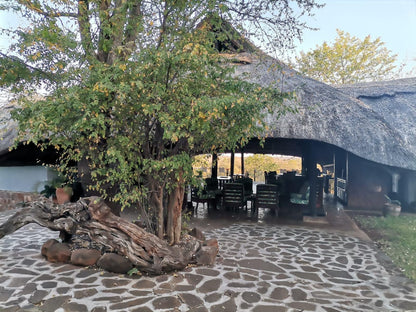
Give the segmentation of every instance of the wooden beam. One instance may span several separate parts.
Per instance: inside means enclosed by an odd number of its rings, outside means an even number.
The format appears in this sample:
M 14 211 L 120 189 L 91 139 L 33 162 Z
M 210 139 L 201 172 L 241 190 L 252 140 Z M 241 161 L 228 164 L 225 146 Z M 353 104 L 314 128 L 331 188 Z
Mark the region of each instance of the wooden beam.
M 244 152 L 245 151 L 241 150 L 241 172 L 244 176 L 245 173 L 244 162 Z
M 230 176 L 233 177 L 234 175 L 234 170 L 235 154 L 233 150 L 231 153 L 230 174 Z
M 218 173 L 218 154 L 214 152 L 212 155 L 212 159 L 211 174 L 211 178 L 213 179 L 217 179 Z

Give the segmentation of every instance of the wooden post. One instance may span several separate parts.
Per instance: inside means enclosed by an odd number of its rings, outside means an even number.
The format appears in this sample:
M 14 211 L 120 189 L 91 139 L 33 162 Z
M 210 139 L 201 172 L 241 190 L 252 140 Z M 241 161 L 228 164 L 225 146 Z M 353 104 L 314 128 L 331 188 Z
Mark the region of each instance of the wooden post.
M 337 173 L 338 167 L 336 161 L 336 156 L 335 151 L 333 155 L 334 173 L 334 198 L 336 201 L 338 196 L 337 187 Z
M 230 176 L 233 177 L 234 175 L 234 168 L 235 154 L 233 150 L 231 153 L 230 173 Z
M 346 152 L 345 173 L 345 179 L 346 183 L 345 188 L 345 193 L 346 197 L 345 204 L 349 205 L 348 204 L 348 200 L 349 196 L 348 197 L 349 187 L 349 154 L 350 153 Z
M 301 173 L 302 175 L 306 175 L 307 169 L 307 156 L 304 155 L 304 152 L 301 153 L 303 153 L 301 161 Z
M 350 153 L 346 152 L 345 168 L 345 179 L 348 183 L 349 177 L 349 154 Z
M 317 215 L 316 207 L 317 201 L 317 171 L 316 167 L 317 163 L 314 159 L 310 162 L 310 166 L 308 169 L 309 174 L 310 192 L 309 202 L 310 206 L 310 211 L 313 217 Z
M 309 209 L 312 216 L 316 216 L 317 214 L 316 210 L 317 196 L 317 177 L 318 179 L 317 173 L 318 171 L 316 167 L 317 165 L 316 159 L 313 147 L 313 145 L 309 145 L 306 160 L 307 173 L 307 177 L 309 182 L 310 189 L 309 200 Z
M 212 155 L 212 159 L 211 174 L 211 178 L 214 180 L 216 180 L 218 175 L 218 155 L 215 151 Z
M 241 150 L 241 172 L 244 176 L 245 171 L 244 164 L 244 152 L 245 151 Z

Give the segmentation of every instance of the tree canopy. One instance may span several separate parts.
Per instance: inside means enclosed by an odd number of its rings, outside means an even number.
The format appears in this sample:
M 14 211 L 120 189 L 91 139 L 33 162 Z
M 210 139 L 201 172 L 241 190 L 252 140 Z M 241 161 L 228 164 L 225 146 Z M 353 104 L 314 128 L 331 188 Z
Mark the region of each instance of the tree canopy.
M 330 84 L 348 84 L 362 82 L 386 80 L 391 77 L 396 67 L 395 63 L 398 55 L 393 55 L 391 51 L 386 48 L 380 38 L 372 40 L 369 35 L 362 40 L 343 31 L 337 30 L 338 36 L 332 44 L 324 43 L 313 50 L 306 53 L 302 52 L 296 59 L 295 67 L 302 73 L 311 78 Z
M 250 137 L 258 135 L 263 127 L 262 120 L 268 109 L 284 111 L 283 100 L 290 96 L 272 88 L 262 88 L 233 76 L 233 68 L 224 63 L 214 43 L 235 35 L 223 31 L 225 23 L 232 22 L 236 26 L 248 26 L 247 37 L 268 33 L 269 48 L 278 48 L 290 45 L 294 36 L 300 34 L 305 25 L 294 16 L 311 13 L 312 9 L 319 7 L 313 0 L 276 1 L 178 0 L 155 1 L 119 0 L 13 0 L 0 7 L 29 21 L 27 27 L 6 30 L 15 40 L 9 51 L 0 53 L 0 87 L 11 87 L 19 96 L 19 109 L 15 111 L 14 118 L 19 121 L 20 131 L 19 139 L 35 143 L 44 148 L 51 145 L 61 152 L 59 169 L 66 174 L 88 177 L 89 189 L 123 206 L 134 205 L 149 209 L 150 220 L 156 219 L 154 229 L 160 238 L 166 233 L 171 243 L 178 242 L 180 233 L 180 215 L 185 183 L 192 179 L 192 154 L 234 149 L 236 143 L 243 145 Z M 31 94 L 43 90 L 43 98 L 35 100 Z M 168 227 L 164 227 L 166 214 Z

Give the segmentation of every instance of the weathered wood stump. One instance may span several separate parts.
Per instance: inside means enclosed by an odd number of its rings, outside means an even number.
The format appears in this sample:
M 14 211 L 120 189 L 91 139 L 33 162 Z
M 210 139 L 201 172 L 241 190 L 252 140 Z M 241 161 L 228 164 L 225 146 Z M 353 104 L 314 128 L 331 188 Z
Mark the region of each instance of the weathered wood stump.
M 53 230 L 61 232 L 61 238 L 71 243 L 72 236 L 83 237 L 88 237 L 91 241 L 109 251 L 127 257 L 134 266 L 140 271 L 155 274 L 183 269 L 189 264 L 193 264 L 197 262 L 198 255 L 205 252 L 202 242 L 189 235 L 185 235 L 178 245 L 171 246 L 165 241 L 134 224 L 113 214 L 110 209 L 100 197 L 90 197 L 82 199 L 75 203 L 69 203 L 62 205 L 56 205 L 47 200 L 32 203 L 27 207 L 20 210 L 0 226 L 0 239 L 6 235 L 12 233 L 28 223 L 35 223 Z

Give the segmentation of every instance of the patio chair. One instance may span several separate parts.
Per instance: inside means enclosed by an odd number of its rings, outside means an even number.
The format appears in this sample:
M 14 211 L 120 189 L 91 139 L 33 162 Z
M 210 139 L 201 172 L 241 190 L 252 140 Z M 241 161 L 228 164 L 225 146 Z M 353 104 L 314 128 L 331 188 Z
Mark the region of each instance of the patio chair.
M 242 177 L 234 181 L 234 183 L 239 183 L 244 185 L 244 194 L 246 197 L 250 197 L 253 193 L 253 179 L 252 179 L 248 177 Z
M 247 201 L 244 194 L 244 185 L 241 183 L 226 183 L 228 184 L 224 184 L 223 193 L 223 207 L 226 208 L 238 209 L 240 208 L 247 207 Z
M 303 218 L 304 212 L 309 210 L 309 205 L 310 187 L 308 182 L 305 182 L 297 193 L 290 193 L 290 195 L 288 215 L 291 219 L 302 220 Z
M 309 204 L 309 202 L 310 188 L 309 183 L 304 183 L 299 191 L 299 193 L 291 193 L 290 196 L 290 201 L 292 204 L 307 205 Z
M 206 178 L 205 180 L 206 186 L 206 190 L 209 191 L 217 191 L 218 189 L 218 180 L 213 178 Z
M 256 193 L 254 209 L 253 214 L 258 213 L 258 209 L 261 208 L 268 208 L 272 211 L 273 211 L 276 216 L 278 215 L 279 206 L 278 193 L 278 186 L 273 184 L 261 184 L 257 185 L 257 191 Z
M 265 183 L 268 184 L 276 184 L 277 182 L 277 173 L 276 171 L 266 172 L 266 171 L 264 172 L 265 178 Z
M 221 190 L 223 190 L 225 184 L 232 183 L 232 178 L 228 176 L 221 176 L 219 177 L 218 178 L 218 188 Z
M 215 207 L 216 200 L 216 196 L 215 192 L 210 192 L 209 190 L 208 192 L 206 188 L 200 188 L 192 187 L 191 190 L 191 201 L 196 203 L 195 211 L 197 211 L 200 202 L 201 202 L 204 206 L 206 202 L 209 210 L 210 206 L 214 206 Z

